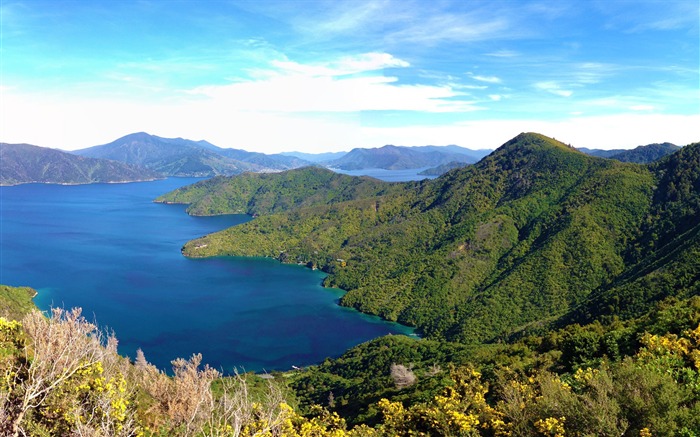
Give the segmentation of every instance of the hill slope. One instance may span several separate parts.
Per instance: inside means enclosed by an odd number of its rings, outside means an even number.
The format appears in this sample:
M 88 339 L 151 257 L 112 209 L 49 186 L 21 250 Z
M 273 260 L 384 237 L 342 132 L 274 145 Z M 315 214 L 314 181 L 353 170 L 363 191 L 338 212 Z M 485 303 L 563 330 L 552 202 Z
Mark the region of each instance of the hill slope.
M 392 185 L 369 177 L 353 177 L 336 173 L 319 167 L 308 167 L 302 169 L 275 174 L 255 173 L 247 173 L 234 177 L 217 177 L 173 191 L 157 198 L 155 202 L 189 204 L 187 212 L 192 215 L 211 215 L 233 213 L 243 213 L 251 215 L 268 214 L 285 211 L 293 208 L 336 203 L 354 199 L 378 196 L 391 190 Z
M 608 285 L 596 290 L 584 304 L 562 319 L 562 323 L 578 322 L 583 323 L 598 319 L 615 317 L 626 318 L 637 317 L 654 303 L 669 297 L 684 298 L 700 294 L 700 142 L 686 146 L 677 152 L 648 166 L 654 177 L 656 187 L 652 202 L 632 244 L 628 246 L 626 256 L 628 268 Z
M 36 182 L 43 183 L 74 184 L 83 184 L 99 182 L 123 182 L 153 180 L 162 177 L 157 172 L 141 167 L 104 159 L 99 159 L 77 156 L 57 150 L 25 144 L 14 144 L 0 143 L 0 185 L 11 185 Z
M 376 197 L 292 210 L 268 216 L 188 243 L 183 250 L 188 256 L 247 255 L 279 257 L 289 262 L 301 262 L 319 266 L 331 274 L 325 283 L 348 290 L 341 303 L 372 314 L 418 326 L 431 337 L 470 342 L 492 341 L 526 328 L 529 324 L 562 315 L 584 302 L 592 291 L 604 289 L 636 262 L 630 258 L 631 249 L 642 237 L 638 231 L 649 218 L 658 190 L 658 173 L 647 167 L 591 157 L 554 140 L 537 134 L 521 134 L 475 165 L 452 171 L 433 181 L 399 185 L 402 189 Z

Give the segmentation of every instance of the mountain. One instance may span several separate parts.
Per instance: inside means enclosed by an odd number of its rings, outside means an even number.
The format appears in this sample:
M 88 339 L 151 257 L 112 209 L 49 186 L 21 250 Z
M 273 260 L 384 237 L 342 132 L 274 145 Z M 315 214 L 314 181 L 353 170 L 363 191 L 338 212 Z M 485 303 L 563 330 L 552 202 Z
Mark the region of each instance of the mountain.
M 425 146 L 419 146 L 407 147 L 410 149 L 422 152 L 444 152 L 453 153 L 461 155 L 466 155 L 472 158 L 475 162 L 487 156 L 494 151 L 491 149 L 471 149 L 455 145 L 438 146 L 430 145 Z
M 548 320 L 553 321 L 582 306 L 593 293 L 605 293 L 609 287 L 649 260 L 643 249 L 652 243 L 665 247 L 665 239 L 671 239 L 674 219 L 656 220 L 668 205 L 663 189 L 675 193 L 698 190 L 700 182 L 686 180 L 663 184 L 668 171 L 661 160 L 656 168 L 591 157 L 543 135 L 529 133 L 519 135 L 473 166 L 452 171 L 434 180 L 400 184 L 380 196 L 329 204 L 323 201 L 261 217 L 251 222 L 187 243 L 182 252 L 189 256 L 235 255 L 272 257 L 317 266 L 330 273 L 325 284 L 349 290 L 341 302 L 365 312 L 418 327 L 426 336 L 466 342 L 493 342 Z M 697 224 L 697 208 L 684 202 L 680 209 Z M 640 234 L 646 223 L 663 226 Z M 238 201 L 255 206 L 255 200 L 245 196 Z M 700 145 L 691 145 L 686 154 L 696 151 Z M 657 270 L 667 257 L 651 265 Z
M 609 157 L 623 162 L 630 162 L 643 164 L 653 162 L 678 151 L 681 147 L 675 145 L 670 143 L 657 143 L 644 146 L 639 146 L 631 150 L 624 150 Z
M 631 162 L 643 164 L 653 162 L 665 156 L 677 151 L 681 148 L 671 143 L 656 143 L 643 146 L 639 146 L 630 150 L 621 149 L 607 150 L 580 148 L 577 150 L 590 155 L 605 158 L 613 159 L 624 162 Z
M 237 174 L 247 171 L 276 171 L 308 165 L 308 162 L 297 158 L 280 155 L 269 155 L 241 150 L 220 148 L 206 141 L 195 141 L 179 138 L 172 139 L 160 137 L 141 132 L 128 135 L 111 143 L 75 151 L 77 155 L 114 160 L 144 166 L 169 176 L 186 176 L 205 177 Z
M 280 154 L 297 158 L 313 163 L 320 163 L 333 160 L 338 159 L 345 155 L 348 152 L 332 152 L 313 154 L 314 153 L 292 152 L 284 152 Z
M 217 147 L 203 141 L 196 142 L 179 138 L 175 139 L 163 138 L 147 134 L 142 132 L 128 135 L 108 144 L 77 150 L 75 154 L 96 158 L 109 159 L 143 166 L 168 176 L 190 176 L 203 177 L 221 174 L 236 174 L 245 171 L 252 171 L 261 170 L 259 166 L 245 163 L 223 156 L 218 152 Z
M 344 170 L 356 170 L 372 168 L 378 168 L 390 170 L 398 170 L 415 168 L 432 167 L 455 161 L 467 163 L 474 163 L 480 159 L 480 151 L 474 151 L 456 146 L 450 146 L 440 147 L 436 146 L 414 147 L 404 147 L 388 145 L 383 147 L 370 149 L 358 148 L 352 150 L 340 158 L 325 162 L 324 165 L 333 168 L 338 168 Z
M 593 156 L 603 158 L 610 158 L 615 155 L 626 151 L 626 149 L 610 149 L 612 150 L 595 149 L 583 148 L 576 148 L 583 153 Z
M 101 182 L 126 182 L 152 180 L 163 177 L 156 172 L 142 167 L 104 159 L 99 159 L 77 156 L 62 151 L 25 144 L 14 144 L 0 143 L 0 185 L 11 185 L 36 182 L 43 183 L 72 184 L 83 184 Z
M 284 154 L 266 154 L 236 149 L 217 148 L 217 152 L 222 155 L 233 159 L 262 167 L 269 170 L 284 170 L 308 166 L 312 162 L 301 158 Z

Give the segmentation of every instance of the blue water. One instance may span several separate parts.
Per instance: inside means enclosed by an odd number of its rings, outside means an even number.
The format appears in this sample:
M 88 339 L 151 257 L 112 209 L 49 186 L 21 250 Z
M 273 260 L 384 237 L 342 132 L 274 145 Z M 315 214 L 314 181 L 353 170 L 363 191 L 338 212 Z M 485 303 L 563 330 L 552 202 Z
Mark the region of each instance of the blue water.
M 420 175 L 419 173 L 427 169 L 428 167 L 422 168 L 398 170 L 390 170 L 378 168 L 374 168 L 357 170 L 344 170 L 336 168 L 329 168 L 335 172 L 355 176 L 368 176 L 388 182 L 398 182 L 417 181 L 425 179 L 434 179 L 435 176 Z
M 172 178 L 161 181 L 125 184 L 101 184 L 70 186 L 33 184 L 0 188 L 0 284 L 30 287 L 39 290 L 35 302 L 41 309 L 82 307 L 85 317 L 114 331 L 119 341 L 119 352 L 132 358 L 140 347 L 150 362 L 165 370 L 169 369 L 171 360 L 202 352 L 204 362 L 230 373 L 234 369 L 249 371 L 279 370 L 316 363 L 327 357 L 337 356 L 356 344 L 390 333 L 410 333 L 410 329 L 336 305 L 342 291 L 320 287 L 324 274 L 298 266 L 283 265 L 274 260 L 224 257 L 208 259 L 187 259 L 180 254 L 181 246 L 188 240 L 250 220 L 249 216 L 190 217 L 182 206 L 157 204 L 151 200 L 164 193 L 197 180 L 184 178 Z

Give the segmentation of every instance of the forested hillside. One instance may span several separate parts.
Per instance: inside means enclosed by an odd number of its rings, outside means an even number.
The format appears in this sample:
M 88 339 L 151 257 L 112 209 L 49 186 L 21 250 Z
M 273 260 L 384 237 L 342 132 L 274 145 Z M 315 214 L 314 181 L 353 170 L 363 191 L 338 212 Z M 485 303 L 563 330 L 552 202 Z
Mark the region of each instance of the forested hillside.
M 523 330 L 532 329 L 582 307 L 592 292 L 602 294 L 650 259 L 644 246 L 665 244 L 668 236 L 675 235 L 676 212 L 666 210 L 672 207 L 664 187 L 693 187 L 697 181 L 665 181 L 673 162 L 696 168 L 689 158 L 700 146 L 694 145 L 650 167 L 590 157 L 556 141 L 537 134 L 521 134 L 472 167 L 452 171 L 435 180 L 399 185 L 402 190 L 340 203 L 312 205 L 262 217 L 250 222 L 189 243 L 183 248 L 187 256 L 233 255 L 264 256 L 320 267 L 330 274 L 325 283 L 348 290 L 341 303 L 366 312 L 419 327 L 426 336 L 468 343 L 480 343 L 505 339 Z M 698 216 L 682 199 L 680 209 L 687 212 L 681 223 Z M 656 219 L 658 214 L 673 214 L 674 220 Z
M 155 202 L 188 204 L 187 212 L 192 215 L 242 214 L 257 215 L 262 214 L 266 215 L 301 207 L 342 202 L 350 200 L 379 196 L 396 189 L 392 185 L 367 177 L 354 177 L 340 174 L 318 167 L 308 167 L 302 169 L 280 173 L 247 173 L 234 177 L 217 177 L 186 186 L 157 198 Z

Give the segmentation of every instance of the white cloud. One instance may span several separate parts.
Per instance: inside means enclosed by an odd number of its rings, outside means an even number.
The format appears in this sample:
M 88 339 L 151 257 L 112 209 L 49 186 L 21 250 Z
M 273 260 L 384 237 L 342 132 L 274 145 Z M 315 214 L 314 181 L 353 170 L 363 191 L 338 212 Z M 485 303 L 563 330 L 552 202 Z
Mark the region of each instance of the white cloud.
M 510 58 L 514 57 L 519 56 L 519 53 L 512 50 L 497 50 L 499 51 L 488 53 L 485 55 L 488 56 L 500 58 Z
M 271 66 L 285 73 L 312 76 L 324 76 L 331 77 L 355 74 L 375 71 L 387 68 L 401 68 L 410 67 L 409 63 L 386 53 L 367 53 L 359 55 L 343 57 L 334 61 L 318 64 L 302 64 L 292 61 L 287 60 L 283 61 L 275 60 L 271 61 Z
M 494 101 L 499 101 L 504 97 L 500 95 L 491 94 L 493 95 L 489 95 L 489 98 Z
M 635 111 L 651 111 L 655 109 L 653 105 L 647 105 L 641 104 L 639 105 L 633 105 L 628 108 Z
M 495 84 L 500 83 L 502 82 L 500 78 L 495 76 L 487 76 L 475 75 L 471 73 L 468 73 L 472 79 L 482 82 L 490 83 Z
M 291 61 L 272 61 L 273 69 L 257 72 L 257 78 L 223 85 L 210 85 L 197 87 L 188 91 L 190 95 L 206 100 L 200 104 L 214 106 L 225 112 L 237 111 L 286 112 L 349 112 L 379 110 L 392 110 L 438 112 L 462 112 L 474 110 L 473 102 L 463 100 L 466 95 L 449 85 L 398 84 L 398 78 L 381 74 L 375 71 L 390 67 L 407 67 L 409 63 L 384 53 L 370 53 L 358 56 L 342 58 L 322 64 L 303 64 Z
M 574 94 L 572 90 L 562 89 L 560 85 L 555 82 L 546 81 L 548 82 L 539 82 L 534 84 L 535 88 L 563 97 L 569 97 Z
M 469 85 L 455 84 L 451 84 L 451 87 L 457 89 L 481 90 L 487 89 L 488 87 L 489 86 L 483 85 Z
M 432 144 L 455 144 L 476 148 L 496 148 L 521 132 L 536 131 L 577 147 L 610 149 L 615 148 L 631 148 L 638 145 L 667 141 L 681 145 L 700 141 L 696 126 L 700 125 L 700 115 L 664 115 L 640 112 L 607 116 L 573 116 L 559 121 L 515 120 L 492 120 L 469 116 L 472 120 L 445 125 L 416 125 L 389 127 L 367 127 L 357 113 L 298 113 L 231 110 L 219 101 L 204 100 L 166 105 L 147 104 L 114 100 L 75 100 L 68 102 L 61 98 L 53 98 L 38 94 L 26 95 L 3 93 L 3 105 L 13 111 L 3 111 L 0 120 L 1 141 L 20 142 L 72 150 L 110 142 L 128 133 L 144 131 L 160 136 L 205 139 L 217 145 L 269 153 L 294 150 L 314 152 L 348 150 L 353 147 L 376 147 L 389 144 L 410 146 Z

